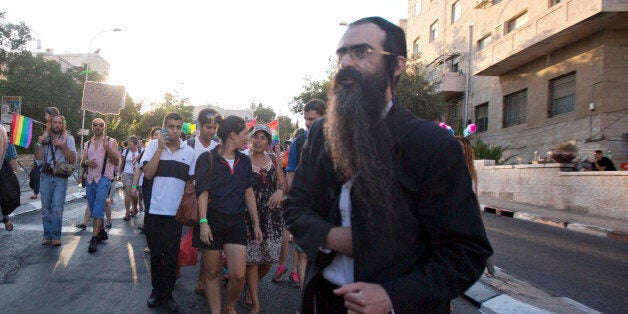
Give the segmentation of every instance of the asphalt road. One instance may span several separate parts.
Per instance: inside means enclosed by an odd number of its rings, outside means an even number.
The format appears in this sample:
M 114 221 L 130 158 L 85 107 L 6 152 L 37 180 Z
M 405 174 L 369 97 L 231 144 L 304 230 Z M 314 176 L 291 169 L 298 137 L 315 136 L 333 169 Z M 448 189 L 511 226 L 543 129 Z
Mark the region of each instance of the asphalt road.
M 144 235 L 137 229 L 144 213 L 128 222 L 122 220 L 124 213 L 123 200 L 117 195 L 113 208 L 113 227 L 109 232 L 110 239 L 99 246 L 96 254 L 88 254 L 87 249 L 91 234 L 91 226 L 85 232 L 73 227 L 82 221 L 86 201 L 82 199 L 66 203 L 63 224 L 63 247 L 42 246 L 40 242 L 43 233 L 41 225 L 41 211 L 38 210 L 13 217 L 14 231 L 0 230 L 0 246 L 3 250 L 0 256 L 0 294 L 4 311 L 20 313 L 78 313 L 82 312 L 103 313 L 145 313 L 164 312 L 147 308 L 146 301 L 151 289 L 149 267 L 149 255 L 142 252 L 146 244 Z M 260 283 L 260 296 L 263 313 L 295 313 L 300 305 L 300 295 L 297 288 L 290 286 L 289 282 L 272 283 L 268 275 Z M 181 277 L 176 283 L 174 295 L 180 306 L 182 313 L 208 313 L 207 301 L 193 292 L 198 274 L 198 265 L 182 268 Z M 476 307 L 461 298 L 452 301 L 452 313 L 474 313 L 478 311 Z M 238 313 L 249 313 L 242 296 L 237 307 Z
M 527 221 L 494 215 L 483 215 L 485 226 L 494 251 L 493 262 L 506 272 L 554 294 L 567 297 L 604 313 L 628 313 L 628 242 L 609 239 L 570 231 Z

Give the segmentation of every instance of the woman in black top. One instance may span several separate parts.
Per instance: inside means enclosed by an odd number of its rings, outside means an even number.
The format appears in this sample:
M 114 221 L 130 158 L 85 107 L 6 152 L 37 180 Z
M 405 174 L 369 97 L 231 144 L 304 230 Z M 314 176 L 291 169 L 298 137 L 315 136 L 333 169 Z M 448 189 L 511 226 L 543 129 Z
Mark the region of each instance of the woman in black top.
M 246 268 L 246 224 L 245 214 L 249 213 L 257 242 L 262 242 L 262 233 L 260 229 L 254 192 L 252 188 L 254 181 L 251 162 L 248 156 L 241 153 L 247 140 L 248 129 L 244 120 L 235 116 L 230 116 L 222 120 L 220 116 L 215 119 L 219 127 L 217 133 L 222 143 L 211 151 L 200 154 L 195 167 L 195 187 L 198 198 L 199 208 L 200 228 L 194 228 L 193 246 L 201 249 L 202 265 L 205 275 L 206 296 L 212 313 L 221 313 L 221 300 L 220 277 L 222 269 L 221 252 L 226 256 L 229 278 L 225 310 L 229 313 L 236 313 L 235 304 L 243 288 Z

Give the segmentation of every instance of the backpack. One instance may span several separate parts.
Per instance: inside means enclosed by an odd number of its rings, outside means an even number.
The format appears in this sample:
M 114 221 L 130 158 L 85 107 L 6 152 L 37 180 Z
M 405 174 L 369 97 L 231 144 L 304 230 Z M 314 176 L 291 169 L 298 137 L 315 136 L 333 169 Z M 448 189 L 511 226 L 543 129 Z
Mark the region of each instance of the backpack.
M 0 170 L 0 176 L 3 180 L 0 180 L 0 204 L 3 216 L 8 217 L 15 209 L 21 205 L 20 198 L 20 186 L 17 177 L 14 173 L 7 159 L 4 157 L 2 167 Z
M 295 147 L 298 160 L 298 163 L 300 163 L 301 159 L 301 152 L 306 139 L 306 134 L 301 134 L 303 135 L 299 135 L 295 140 Z
M 195 147 L 195 138 L 191 138 L 187 140 L 188 147 L 189 145 L 193 150 Z

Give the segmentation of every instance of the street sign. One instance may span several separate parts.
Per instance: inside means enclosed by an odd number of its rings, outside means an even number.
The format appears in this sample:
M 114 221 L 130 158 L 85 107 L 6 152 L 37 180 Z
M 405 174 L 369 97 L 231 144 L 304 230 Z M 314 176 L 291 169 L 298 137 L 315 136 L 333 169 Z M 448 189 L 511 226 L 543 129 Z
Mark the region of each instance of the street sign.
M 89 134 L 89 129 L 79 129 L 77 133 L 77 135 L 81 136 L 81 135 L 85 136 L 89 136 L 90 132 Z

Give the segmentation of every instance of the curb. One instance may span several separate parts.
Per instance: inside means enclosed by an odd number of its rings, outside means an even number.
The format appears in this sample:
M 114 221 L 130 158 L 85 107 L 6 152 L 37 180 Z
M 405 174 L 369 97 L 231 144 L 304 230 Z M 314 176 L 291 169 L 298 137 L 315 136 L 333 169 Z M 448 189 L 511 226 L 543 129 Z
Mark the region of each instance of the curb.
M 505 273 L 499 267 L 495 267 L 496 271 L 493 276 L 485 272 L 478 281 L 463 294 L 462 297 L 476 306 L 484 313 L 601 313 L 573 300 L 565 297 L 556 296 L 539 289 L 524 281 L 518 279 Z
M 560 219 L 543 217 L 538 215 L 525 212 L 520 212 L 488 205 L 480 204 L 481 210 L 483 212 L 518 219 L 526 220 L 551 226 L 596 236 L 609 238 L 611 239 L 623 241 L 628 241 L 628 231 L 610 229 L 598 226 L 583 224 Z
M 28 203 L 23 203 L 17 208 L 14 211 L 9 217 L 14 217 L 18 215 L 25 214 L 42 209 L 41 199 L 36 200 Z M 86 194 L 85 189 L 79 188 L 78 190 L 72 193 L 66 195 L 65 203 L 67 203 L 79 199 L 85 198 Z M 120 182 L 116 182 L 115 188 L 118 189 L 122 187 L 122 185 Z M 26 192 L 26 194 L 30 194 L 30 192 Z

